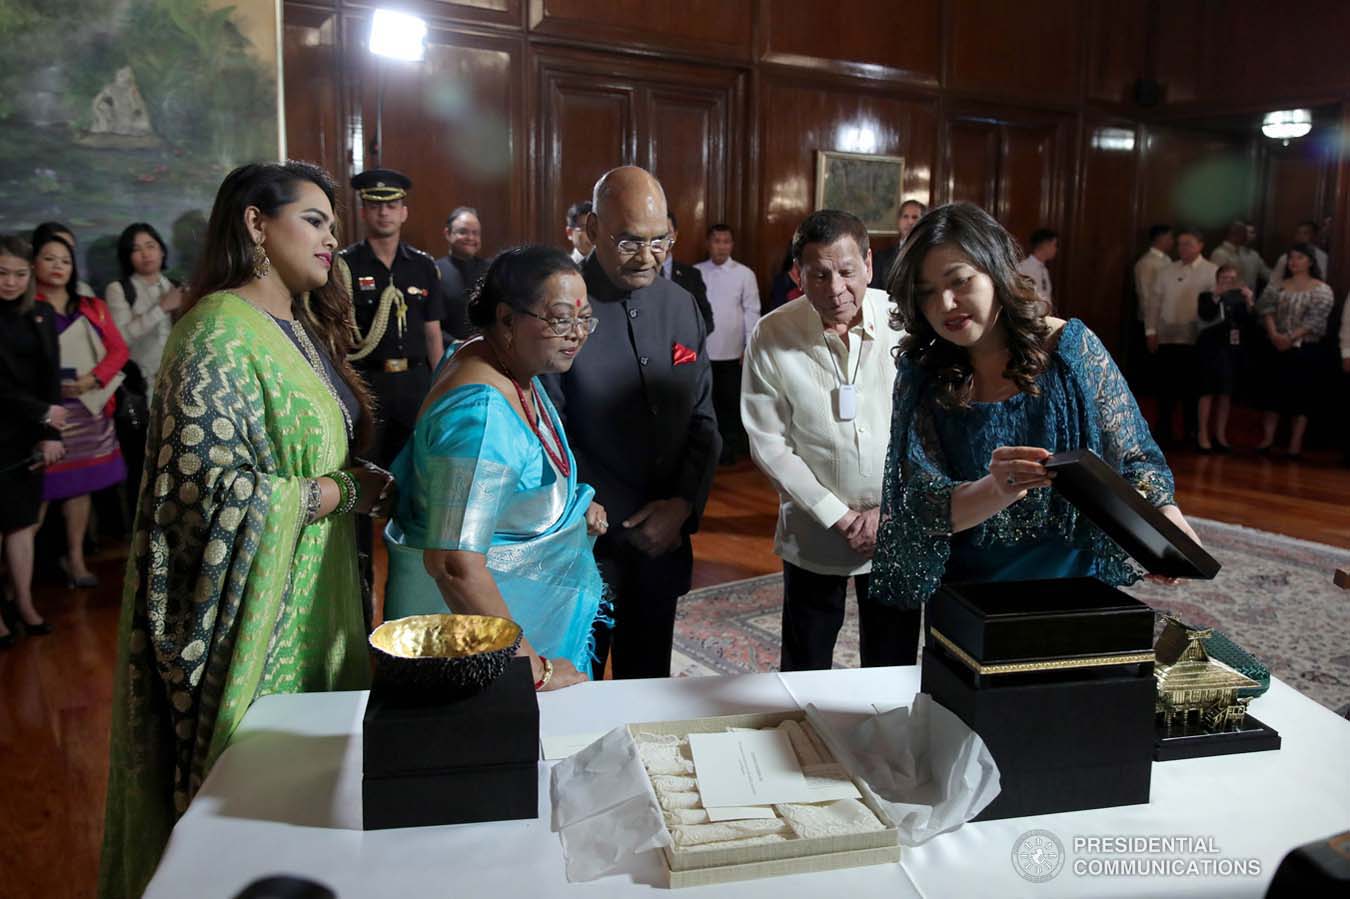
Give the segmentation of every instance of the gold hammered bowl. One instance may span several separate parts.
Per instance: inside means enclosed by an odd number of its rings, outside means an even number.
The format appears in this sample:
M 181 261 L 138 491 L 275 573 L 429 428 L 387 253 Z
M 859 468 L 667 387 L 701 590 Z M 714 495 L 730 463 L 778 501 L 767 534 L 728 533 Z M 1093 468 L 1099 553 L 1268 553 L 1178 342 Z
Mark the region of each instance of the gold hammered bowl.
M 398 689 L 435 694 L 446 698 L 467 696 L 481 691 L 501 675 L 519 647 L 522 637 L 521 628 L 515 621 L 494 616 L 441 614 L 426 614 L 390 620 L 376 628 L 369 637 L 375 660 L 375 679 Z

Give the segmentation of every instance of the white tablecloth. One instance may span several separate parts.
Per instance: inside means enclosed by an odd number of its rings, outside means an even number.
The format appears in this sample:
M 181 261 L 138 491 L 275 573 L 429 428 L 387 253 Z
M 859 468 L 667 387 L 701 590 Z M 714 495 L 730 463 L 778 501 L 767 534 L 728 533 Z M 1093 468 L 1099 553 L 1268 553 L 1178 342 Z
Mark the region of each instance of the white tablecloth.
M 792 896 L 880 897 L 1165 896 L 1260 897 L 1287 850 L 1350 825 L 1350 724 L 1275 680 L 1268 695 L 1254 702 L 1252 711 L 1284 737 L 1281 751 L 1154 764 L 1151 804 L 970 824 L 916 849 L 905 849 L 902 866 L 881 866 L 699 888 L 692 894 L 777 899 Z M 559 841 L 549 828 L 547 765 L 541 763 L 539 820 L 362 832 L 361 828 L 361 725 L 366 693 L 331 693 L 266 697 L 256 702 L 173 834 L 147 897 L 232 897 L 255 878 L 276 873 L 292 873 L 324 882 L 343 897 L 444 896 L 611 897 L 648 893 L 661 881 L 659 858 L 650 853 L 621 873 L 587 884 L 566 884 Z M 846 721 L 849 715 L 910 702 L 918 686 L 917 667 L 590 683 L 539 696 L 543 735 L 564 735 L 606 730 L 624 723 L 790 709 L 812 703 Z M 1183 854 L 1182 863 L 1217 858 L 1259 860 L 1258 876 L 1104 877 L 1099 860 L 1122 858 L 1075 850 L 1075 837 L 1172 836 L 1209 837 L 1218 855 Z M 1065 845 L 1065 866 L 1049 883 L 1028 883 L 1012 866 L 1011 853 L 1018 836 L 1034 828 L 1050 831 Z

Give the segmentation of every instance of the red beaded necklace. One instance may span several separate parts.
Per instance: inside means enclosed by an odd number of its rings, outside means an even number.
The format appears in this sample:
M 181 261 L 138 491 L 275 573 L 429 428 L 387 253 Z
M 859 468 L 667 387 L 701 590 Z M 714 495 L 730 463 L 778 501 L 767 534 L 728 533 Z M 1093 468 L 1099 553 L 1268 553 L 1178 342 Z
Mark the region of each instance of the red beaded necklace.
M 484 341 L 492 353 L 499 368 L 515 388 L 527 422 L 540 443 L 547 456 L 564 478 L 570 477 L 571 471 L 570 462 L 563 451 L 563 443 L 550 417 L 546 415 L 539 409 L 536 395 L 532 386 L 531 395 L 535 397 L 535 403 L 528 402 L 523 388 L 500 357 L 492 343 L 484 338 Z M 552 446 L 545 438 L 539 425 L 541 418 L 555 442 Z

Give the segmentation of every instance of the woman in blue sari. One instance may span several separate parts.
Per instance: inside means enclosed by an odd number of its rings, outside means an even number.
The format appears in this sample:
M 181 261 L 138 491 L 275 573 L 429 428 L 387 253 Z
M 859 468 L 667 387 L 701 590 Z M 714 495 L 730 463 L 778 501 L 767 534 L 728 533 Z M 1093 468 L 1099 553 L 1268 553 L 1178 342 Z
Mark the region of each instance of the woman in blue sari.
M 1016 272 L 1018 248 L 1011 236 L 985 211 L 968 203 L 937 207 L 921 219 L 902 246 L 888 283 L 898 325 L 907 331 L 899 346 L 892 424 L 873 577 L 881 600 L 905 607 L 920 607 L 942 583 L 1092 576 L 1116 585 L 1133 583 L 1140 575 L 1122 550 L 1048 486 L 1053 476 L 1042 463 L 1055 453 L 1084 448 L 1094 451 L 1191 537 L 1195 536 L 1175 504 L 1173 477 L 1122 376 L 1101 341 L 1080 321 L 1044 317 L 1031 282 Z
M 601 613 L 604 587 L 592 553 L 594 538 L 608 528 L 604 509 L 593 501 L 594 489 L 576 481 L 576 465 L 555 410 L 536 376 L 567 371 L 595 326 L 584 282 L 575 263 L 564 252 L 539 245 L 507 250 L 494 259 L 468 304 L 468 317 L 481 335 L 451 347 L 438 369 L 412 436 L 392 467 L 401 490 L 398 508 L 384 535 L 390 558 L 384 611 L 386 619 L 437 612 L 498 615 L 516 620 L 524 632 L 520 653 L 531 657 L 537 689 L 556 689 L 586 680 L 592 661 L 592 628 Z

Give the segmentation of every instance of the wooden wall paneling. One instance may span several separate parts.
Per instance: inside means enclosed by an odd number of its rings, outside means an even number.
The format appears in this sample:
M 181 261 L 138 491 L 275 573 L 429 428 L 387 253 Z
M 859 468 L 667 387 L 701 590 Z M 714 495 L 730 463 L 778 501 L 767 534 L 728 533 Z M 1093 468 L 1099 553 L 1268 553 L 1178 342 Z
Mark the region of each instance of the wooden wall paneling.
M 1217 38 L 1208 29 L 1207 0 L 1167 0 L 1159 5 L 1155 25 L 1154 78 L 1163 86 L 1165 104 L 1182 104 L 1197 100 L 1204 92 L 1208 73 L 1211 68 Z
M 749 61 L 752 56 L 754 28 L 754 4 L 748 0 L 684 0 L 678 4 L 648 0 L 529 0 L 528 27 L 533 34 L 577 41 L 596 47 L 607 45 L 672 55 Z
M 949 88 L 989 96 L 1010 96 L 1045 103 L 1077 103 L 1081 97 L 1081 45 L 1087 5 L 1075 0 L 1039 0 L 1035 3 L 1009 3 L 1004 0 L 961 0 L 947 4 L 952 28 L 948 48 Z
M 1056 178 L 1062 174 L 1057 167 L 1064 164 L 1057 146 L 1057 128 L 1050 125 L 1022 125 L 1006 123 L 1000 127 L 1000 148 L 998 170 L 997 210 L 990 210 L 1025 248 L 1032 231 L 1042 227 L 1064 228 L 1058 212 Z M 1058 266 L 1051 265 L 1052 276 L 1058 283 Z M 1062 246 L 1069 242 L 1066 234 L 1061 241 Z
M 863 77 L 911 82 L 934 87 L 940 83 L 942 56 L 942 0 L 912 0 L 902 4 L 878 4 L 869 0 L 835 0 L 826 4 L 815 0 L 758 0 L 759 57 L 762 61 Z
M 443 230 L 447 214 L 458 205 L 478 208 L 483 228 L 483 253 L 490 254 L 521 239 L 526 230 L 524 184 L 522 47 L 520 38 L 473 35 L 442 27 L 430 28 L 424 61 L 417 63 L 383 60 L 368 52 L 363 39 L 369 24 L 363 16 L 347 17 L 347 67 L 360 78 L 353 88 L 361 141 L 352 145 L 352 171 L 373 167 L 381 78 L 384 85 L 380 165 L 405 172 L 414 181 L 403 238 L 436 257 L 447 251 Z M 352 240 L 360 238 L 360 229 L 356 226 Z
M 1150 75 L 1150 46 L 1151 4 L 1141 1 L 1122 3 L 1111 0 L 1093 0 L 1085 14 L 1087 97 L 1096 101 L 1130 107 L 1134 102 L 1135 82 Z
M 1251 0 L 1169 0 L 1162 8 L 1158 63 L 1161 80 L 1169 81 L 1168 104 L 1193 104 L 1197 112 L 1222 106 L 1283 105 L 1284 101 L 1301 99 L 1305 105 L 1350 94 L 1350 69 L 1344 62 L 1345 47 L 1350 43 L 1350 6 L 1340 0 L 1306 0 L 1294 5 Z
M 938 126 L 937 98 L 918 94 L 904 95 L 859 80 L 792 71 L 782 67 L 764 67 L 761 71 L 757 166 L 753 171 L 759 194 L 752 216 L 759 228 L 752 256 L 742 257 L 755 271 L 765 292 L 800 221 L 814 209 L 816 150 L 839 150 L 905 157 L 903 196 L 931 204 L 938 187 L 932 179 L 936 163 Z M 882 237 L 873 242 L 874 254 L 894 243 L 894 237 Z
M 946 189 L 942 202 L 969 202 L 980 206 L 993 214 L 997 215 L 999 160 L 1001 149 L 1001 136 L 999 123 L 985 120 L 958 120 L 950 121 L 946 129 L 946 163 L 945 167 Z
M 1344 140 L 1333 143 L 1330 155 L 1327 194 L 1333 220 L 1332 234 L 1324 235 L 1329 247 L 1330 283 L 1343 291 L 1350 283 L 1350 229 L 1347 225 L 1350 220 L 1350 150 Z M 1342 134 L 1350 134 L 1350 99 L 1340 104 L 1335 121 L 1335 129 Z
M 734 225 L 740 216 L 743 170 L 746 72 L 732 68 L 686 65 L 550 48 L 534 52 L 539 165 L 535 173 L 538 233 L 552 243 L 570 203 L 590 196 L 594 181 L 609 168 L 628 163 L 655 169 L 680 220 L 683 238 L 676 247 L 681 259 L 701 257 L 701 230 L 713 221 L 727 219 Z
M 1259 220 L 1258 244 L 1271 263 L 1288 248 L 1298 223 L 1311 219 L 1320 225 L 1324 216 L 1331 214 L 1328 184 L 1333 175 L 1335 132 L 1328 130 L 1314 133 L 1285 147 L 1273 141 L 1263 141 L 1263 210 Z
M 351 11 L 357 8 L 392 8 L 421 17 L 433 24 L 462 23 L 472 25 L 484 25 L 523 31 L 525 20 L 524 0 L 400 0 L 396 3 L 390 3 L 385 0 L 341 0 L 344 10 Z
M 539 93 L 543 118 L 539 120 L 541 151 L 537 173 L 541 216 L 537 226 L 537 236 L 551 244 L 564 227 L 566 209 L 574 202 L 591 197 L 594 182 L 613 166 L 637 163 L 637 88 L 601 77 L 572 73 L 546 73 Z
M 708 226 L 718 221 L 729 223 L 739 237 L 745 236 L 738 215 L 729 215 L 730 122 L 726 95 L 715 92 L 682 91 L 669 88 L 651 88 L 646 91 L 647 120 L 644 165 L 658 177 L 666 191 L 670 209 L 676 214 L 681 236 L 675 247 L 676 259 L 691 264 L 704 258 L 704 236 Z
M 1065 290 L 1057 291 L 1057 313 L 1082 319 L 1102 340 L 1119 361 L 1126 344 L 1127 329 L 1136 312 L 1131 301 L 1133 264 L 1144 248 L 1135 236 L 1135 208 L 1138 174 L 1138 128 L 1130 120 L 1087 120 L 1080 149 L 1081 174 L 1075 195 L 1072 252 L 1060 271 L 1067 274 Z
M 1165 222 L 1178 226 L 1199 227 L 1206 233 L 1206 254 L 1217 245 L 1227 223 L 1235 218 L 1251 218 L 1256 210 L 1253 141 L 1257 139 L 1250 135 L 1199 131 L 1176 126 L 1155 124 L 1146 127 L 1143 146 L 1144 169 L 1139 228 L 1145 231 L 1151 224 Z
M 318 163 L 339 179 L 346 168 L 346 153 L 342 125 L 342 68 L 339 50 L 339 17 L 334 11 L 287 4 L 283 17 L 283 83 L 287 157 Z

